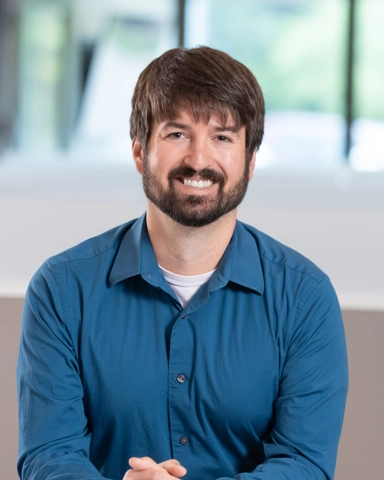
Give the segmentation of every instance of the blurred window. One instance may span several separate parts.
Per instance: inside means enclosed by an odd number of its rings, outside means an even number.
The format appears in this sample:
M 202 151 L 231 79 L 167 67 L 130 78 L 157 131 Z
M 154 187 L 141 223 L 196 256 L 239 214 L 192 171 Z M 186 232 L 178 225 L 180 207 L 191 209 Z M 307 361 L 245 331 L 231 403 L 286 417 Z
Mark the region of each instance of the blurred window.
M 18 128 L 16 133 L 18 147 L 26 152 L 41 151 L 51 151 L 63 146 L 63 102 L 62 92 L 64 88 L 65 70 L 65 60 L 68 47 L 69 33 L 69 13 L 66 3 L 58 1 L 59 2 L 25 2 L 21 11 L 20 32 L 20 62 Z
M 95 160 L 95 155 L 106 159 L 127 161 L 131 148 L 131 141 L 129 133 L 129 123 L 131 98 L 138 76 L 148 63 L 168 49 L 176 46 L 177 33 L 175 17 L 176 13 L 174 0 L 164 0 L 160 2 L 153 0 L 143 0 L 139 2 L 114 2 L 103 2 L 97 21 L 99 27 L 93 35 L 98 41 L 92 41 L 92 34 L 88 34 L 90 38 L 83 37 L 83 45 L 92 44 L 93 50 L 82 96 L 76 129 L 72 144 L 72 150 L 75 154 Z M 82 0 L 83 8 L 80 18 L 84 28 L 88 22 L 88 16 Z
M 383 93 L 384 79 L 384 0 L 360 0 L 358 7 L 357 21 L 356 60 L 355 109 L 356 119 L 353 124 L 352 135 L 351 163 L 354 168 L 361 170 L 373 170 L 384 169 L 384 97 Z
M 29 157 L 63 153 L 67 157 L 105 161 L 125 161 L 130 155 L 129 121 L 131 96 L 139 73 L 154 58 L 170 48 L 177 46 L 178 38 L 188 47 L 204 44 L 224 50 L 247 65 L 255 74 L 264 92 L 267 106 L 266 134 L 258 156 L 258 166 L 282 168 L 334 168 L 344 164 L 348 130 L 346 118 L 352 117 L 349 163 L 356 169 L 375 170 L 384 168 L 384 101 L 381 92 L 384 79 L 384 0 L 142 0 L 138 2 L 122 0 L 20 0 L 19 19 L 19 71 L 16 120 L 13 124 L 14 151 Z M 352 57 L 351 100 L 347 100 L 347 59 L 354 43 L 356 47 Z M 12 128 L 1 127 L 5 113 L 0 119 L 0 133 L 3 138 L 12 138 Z M 355 23 L 349 29 L 348 20 L 351 5 L 356 5 Z M 347 42 L 351 31 L 356 42 Z M 351 106 L 352 116 L 347 116 L 347 104 Z M 1 82 L 0 78 L 0 94 L 6 91 Z
M 204 43 L 227 52 L 248 66 L 257 78 L 265 95 L 267 111 L 265 138 L 259 152 L 258 165 L 265 166 L 311 168 L 334 167 L 343 161 L 344 124 L 343 115 L 346 22 L 347 4 L 345 0 L 250 0 L 238 0 L 234 2 L 223 2 L 219 0 L 189 0 L 188 7 L 187 47 Z M 198 17 L 204 13 L 205 25 L 195 29 Z
M 155 57 L 175 46 L 177 37 L 176 4 L 174 0 L 142 0 L 138 3 L 120 0 L 24 0 L 21 5 L 21 41 L 19 109 L 18 114 L 17 150 L 31 153 L 51 155 L 53 151 L 66 150 L 76 158 L 89 158 L 93 160 L 126 160 L 130 153 L 129 121 L 131 96 L 139 73 Z

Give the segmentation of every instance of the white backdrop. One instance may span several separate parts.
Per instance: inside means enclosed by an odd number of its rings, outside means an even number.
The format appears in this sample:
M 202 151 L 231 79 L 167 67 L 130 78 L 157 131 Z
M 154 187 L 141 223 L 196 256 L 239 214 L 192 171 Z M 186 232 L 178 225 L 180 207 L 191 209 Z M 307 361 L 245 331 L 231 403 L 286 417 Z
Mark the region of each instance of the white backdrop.
M 338 293 L 342 307 L 346 309 L 384 310 L 384 172 L 353 172 L 348 169 L 316 172 L 284 172 L 257 169 L 238 217 L 306 255 L 329 275 Z M 142 192 L 141 179 L 132 166 L 132 161 L 128 158 L 126 164 L 97 162 L 70 162 L 63 160 L 54 162 L 21 161 L 17 160 L 0 163 L 0 296 L 7 297 L 23 296 L 31 276 L 46 258 L 81 241 L 140 215 L 145 210 L 145 198 Z

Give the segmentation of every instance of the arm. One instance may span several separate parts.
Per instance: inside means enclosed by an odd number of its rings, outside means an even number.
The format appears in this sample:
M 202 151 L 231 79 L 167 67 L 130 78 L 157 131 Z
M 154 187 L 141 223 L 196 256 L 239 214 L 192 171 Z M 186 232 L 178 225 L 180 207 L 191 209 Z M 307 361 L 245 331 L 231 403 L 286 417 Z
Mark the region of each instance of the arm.
M 17 373 L 19 404 L 19 449 L 18 472 L 22 480 L 99 480 L 103 478 L 89 460 L 89 447 L 91 435 L 87 428 L 87 421 L 83 406 L 83 390 L 79 372 L 78 360 L 71 336 L 64 322 L 64 309 L 52 266 L 47 262 L 37 273 L 31 281 L 25 300 Z
M 276 405 L 276 419 L 274 427 L 268 439 L 264 443 L 265 461 L 250 473 L 242 473 L 236 476 L 236 480 L 333 480 L 338 445 L 344 414 L 348 382 L 346 347 L 340 308 L 333 288 L 327 278 L 309 291 L 305 292 L 306 297 L 298 305 L 295 324 L 289 339 L 280 381 L 280 390 Z

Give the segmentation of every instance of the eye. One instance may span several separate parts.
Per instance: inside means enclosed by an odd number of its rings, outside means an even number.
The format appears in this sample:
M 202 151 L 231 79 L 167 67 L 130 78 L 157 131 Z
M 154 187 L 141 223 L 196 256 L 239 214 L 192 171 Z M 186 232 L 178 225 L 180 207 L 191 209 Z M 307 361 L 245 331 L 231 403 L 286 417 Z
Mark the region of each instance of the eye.
M 220 141 L 225 142 L 231 142 L 231 139 L 229 137 L 222 135 L 220 135 L 216 138 Z
M 179 139 L 184 137 L 184 136 L 182 132 L 174 132 L 170 133 L 167 137 L 173 139 Z

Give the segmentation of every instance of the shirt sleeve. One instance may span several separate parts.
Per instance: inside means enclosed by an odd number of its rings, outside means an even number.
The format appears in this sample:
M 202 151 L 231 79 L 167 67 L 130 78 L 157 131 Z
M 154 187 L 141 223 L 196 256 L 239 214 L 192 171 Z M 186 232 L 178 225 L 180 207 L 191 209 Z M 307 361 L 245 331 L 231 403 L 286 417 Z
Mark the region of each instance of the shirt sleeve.
M 334 478 L 337 450 L 342 427 L 348 386 L 348 372 L 345 336 L 340 309 L 335 292 L 328 279 L 324 280 L 305 292 L 306 300 L 299 304 L 294 328 L 291 334 L 280 381 L 280 388 L 276 406 L 276 418 L 274 427 L 269 437 L 263 444 L 265 456 L 265 461 L 252 472 L 237 474 L 235 480 L 330 480 Z
M 35 275 L 28 289 L 25 300 L 17 372 L 17 380 L 19 404 L 19 447 L 18 470 L 21 480 L 100 480 L 104 478 L 89 460 L 90 433 L 87 428 L 87 419 L 84 412 L 83 401 L 83 390 L 76 351 L 69 331 L 64 321 L 64 307 L 58 290 L 52 265 L 46 263 Z

